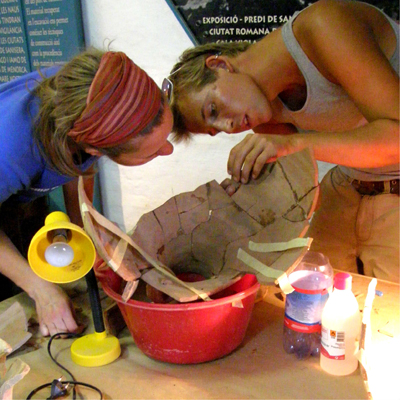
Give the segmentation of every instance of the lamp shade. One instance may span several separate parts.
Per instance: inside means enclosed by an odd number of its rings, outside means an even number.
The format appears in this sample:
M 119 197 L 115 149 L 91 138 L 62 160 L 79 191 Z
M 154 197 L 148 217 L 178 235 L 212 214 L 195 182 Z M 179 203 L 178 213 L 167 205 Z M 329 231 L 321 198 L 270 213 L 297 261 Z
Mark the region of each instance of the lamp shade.
M 45 220 L 45 224 L 34 236 L 31 241 L 28 251 L 28 261 L 33 271 L 43 279 L 56 283 L 67 283 L 75 281 L 81 278 L 87 274 L 93 266 L 96 256 L 96 252 L 92 241 L 83 229 L 76 225 L 70 222 L 69 216 L 62 212 L 57 211 L 49 214 Z M 64 267 L 57 267 L 50 264 L 46 261 L 45 254 L 46 249 L 53 244 L 53 232 L 61 229 L 67 231 L 68 235 L 68 245 L 72 248 L 74 255 L 72 262 Z

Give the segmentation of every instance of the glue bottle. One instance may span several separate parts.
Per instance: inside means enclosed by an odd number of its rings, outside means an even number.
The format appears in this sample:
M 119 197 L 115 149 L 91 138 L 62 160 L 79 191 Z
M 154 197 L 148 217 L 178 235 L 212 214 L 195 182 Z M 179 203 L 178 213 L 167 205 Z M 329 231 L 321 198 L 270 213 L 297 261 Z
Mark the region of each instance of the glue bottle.
M 347 273 L 337 273 L 334 278 L 334 289 L 325 305 L 322 315 L 322 328 L 320 364 L 322 369 L 327 372 L 334 375 L 346 375 L 350 374 L 356 370 L 358 366 L 358 360 L 355 355 L 358 349 L 357 342 L 361 327 L 361 318 L 358 303 L 352 291 L 352 276 Z
M 328 298 L 328 293 L 332 288 L 332 283 L 333 273 L 332 268 L 327 257 L 321 253 L 313 252 L 309 251 L 292 273 L 288 276 L 289 282 L 294 291 L 286 295 L 283 334 L 283 344 L 284 350 L 288 353 L 295 353 L 298 359 L 302 359 L 307 358 L 311 355 L 318 356 L 320 351 L 321 337 L 321 318 L 323 308 Z

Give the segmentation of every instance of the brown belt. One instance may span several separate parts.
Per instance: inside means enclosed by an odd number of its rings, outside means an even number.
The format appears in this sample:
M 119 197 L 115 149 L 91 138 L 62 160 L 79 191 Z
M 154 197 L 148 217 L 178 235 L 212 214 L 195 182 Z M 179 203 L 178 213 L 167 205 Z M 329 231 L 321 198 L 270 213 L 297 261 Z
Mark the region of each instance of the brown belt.
M 363 195 L 373 196 L 380 194 L 393 194 L 400 195 L 399 184 L 399 180 L 381 181 L 365 181 L 353 180 L 351 184 L 359 194 Z

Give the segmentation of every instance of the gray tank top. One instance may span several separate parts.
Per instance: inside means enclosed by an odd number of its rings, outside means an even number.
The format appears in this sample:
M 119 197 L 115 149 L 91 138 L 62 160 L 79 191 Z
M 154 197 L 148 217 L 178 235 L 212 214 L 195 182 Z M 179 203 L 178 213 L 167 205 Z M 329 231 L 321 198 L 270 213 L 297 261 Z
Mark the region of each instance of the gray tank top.
M 285 120 L 292 122 L 300 131 L 321 131 L 336 132 L 353 129 L 368 123 L 344 90 L 339 86 L 329 81 L 320 74 L 318 70 L 308 58 L 300 46 L 293 33 L 292 24 L 301 11 L 294 14 L 291 18 L 282 28 L 282 35 L 285 45 L 301 71 L 305 79 L 307 87 L 307 98 L 305 104 L 300 110 L 292 111 L 282 103 L 282 114 Z M 374 181 L 396 179 L 400 178 L 400 165 L 396 164 L 379 168 L 358 169 L 340 166 L 341 170 L 351 178 L 368 181 Z M 396 35 L 397 41 L 396 49 L 390 60 L 392 66 L 399 75 L 399 25 L 380 10 L 379 10 L 389 21 Z

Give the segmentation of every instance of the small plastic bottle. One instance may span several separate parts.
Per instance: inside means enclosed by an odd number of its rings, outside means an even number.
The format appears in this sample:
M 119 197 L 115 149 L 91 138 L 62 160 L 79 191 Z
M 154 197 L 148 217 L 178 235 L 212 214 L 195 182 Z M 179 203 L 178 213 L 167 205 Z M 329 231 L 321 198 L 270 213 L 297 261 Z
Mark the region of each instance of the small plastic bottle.
M 358 366 L 358 360 L 355 355 L 358 349 L 357 342 L 361 327 L 361 317 L 358 303 L 351 289 L 352 285 L 352 278 L 350 274 L 346 273 L 337 273 L 334 278 L 334 290 L 330 295 L 322 314 L 322 328 L 320 364 L 322 369 L 327 372 L 334 375 L 346 375 L 350 374 L 356 370 Z
M 328 298 L 328 293 L 332 288 L 332 284 L 333 272 L 327 257 L 320 253 L 309 251 L 296 268 L 288 277 L 289 282 L 295 291 L 286 295 L 284 324 L 283 331 L 283 344 L 284 350 L 288 353 L 295 353 L 298 359 L 303 359 L 311 355 L 318 356 L 320 351 L 321 337 L 321 317 L 323 308 Z

